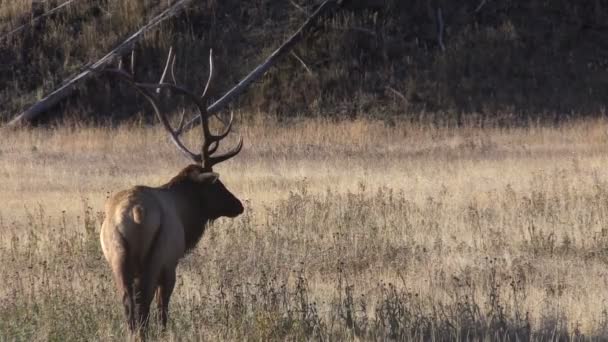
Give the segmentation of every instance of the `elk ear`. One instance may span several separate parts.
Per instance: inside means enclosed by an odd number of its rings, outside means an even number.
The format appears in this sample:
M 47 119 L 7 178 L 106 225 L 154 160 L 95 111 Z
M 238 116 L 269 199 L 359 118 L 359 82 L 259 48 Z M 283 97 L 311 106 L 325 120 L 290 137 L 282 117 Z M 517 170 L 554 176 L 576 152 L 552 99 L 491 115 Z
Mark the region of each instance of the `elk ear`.
M 219 178 L 219 174 L 218 174 L 214 172 L 203 172 L 199 174 L 195 177 L 195 181 L 205 184 L 212 184 L 216 182 Z

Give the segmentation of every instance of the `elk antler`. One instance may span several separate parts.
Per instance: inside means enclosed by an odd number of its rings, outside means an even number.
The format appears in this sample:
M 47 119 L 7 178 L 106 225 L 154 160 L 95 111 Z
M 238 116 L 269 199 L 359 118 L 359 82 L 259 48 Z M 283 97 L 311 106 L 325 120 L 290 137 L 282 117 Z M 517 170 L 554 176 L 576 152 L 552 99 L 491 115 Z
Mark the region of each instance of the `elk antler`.
M 112 69 L 104 70 L 118 76 L 122 79 L 126 81 L 148 100 L 152 106 L 159 120 L 167 131 L 174 144 L 187 156 L 195 162 L 201 164 L 207 171 L 211 171 L 213 166 L 221 162 L 231 158 L 239 153 L 243 145 L 243 140 L 241 136 L 239 142 L 236 146 L 227 152 L 219 155 L 213 155 L 219 147 L 219 142 L 231 132 L 234 117 L 232 113 L 223 132 L 218 135 L 213 135 L 210 130 L 209 125 L 209 114 L 207 111 L 206 103 L 208 92 L 213 76 L 213 56 L 211 50 L 209 57 L 209 75 L 203 95 L 200 98 L 191 91 L 176 84 L 174 75 L 172 75 L 174 83 L 165 83 L 164 81 L 169 65 L 175 64 L 175 57 L 170 49 L 165 69 L 159 83 L 140 83 L 135 81 L 132 76 L 122 70 Z M 178 129 L 174 129 L 166 116 L 160 109 L 156 97 L 153 93 L 154 89 L 158 93 L 162 89 L 168 89 L 173 92 L 183 95 L 194 103 L 198 110 L 199 118 L 203 124 L 203 137 L 201 153 L 195 153 L 189 150 L 181 141 L 179 137 L 183 129 L 184 123 L 185 112 L 183 113 L 179 124 Z

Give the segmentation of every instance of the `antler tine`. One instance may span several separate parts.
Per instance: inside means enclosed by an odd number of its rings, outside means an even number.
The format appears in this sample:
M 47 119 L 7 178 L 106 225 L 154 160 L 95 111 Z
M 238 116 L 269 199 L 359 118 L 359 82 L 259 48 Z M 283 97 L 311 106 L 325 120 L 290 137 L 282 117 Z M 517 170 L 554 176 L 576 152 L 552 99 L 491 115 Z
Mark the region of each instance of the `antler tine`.
M 206 137 L 205 138 L 207 142 L 208 140 L 211 147 L 211 143 L 218 143 L 227 136 L 231 132 L 233 122 L 234 114 L 232 113 L 231 112 L 229 121 L 226 127 L 223 132 L 218 135 L 215 135 L 211 133 Z M 217 148 L 217 146 L 213 146 L 214 148 L 212 152 L 210 149 L 210 154 L 214 153 L 214 152 Z
M 203 93 L 201 97 L 205 100 L 214 74 L 214 70 L 213 65 L 214 67 L 213 60 L 213 51 L 214 50 L 210 49 L 209 56 L 209 76 L 205 87 Z
M 168 132 L 172 140 L 177 147 L 187 156 L 197 163 L 201 163 L 202 159 L 200 154 L 196 154 L 192 152 L 179 140 L 179 136 L 172 128 L 167 118 L 159 109 L 154 98 L 147 90 L 142 88 L 136 87 L 137 90 L 150 102 L 154 109 L 159 119 L 164 127 Z
M 130 71 L 133 76 L 135 73 L 135 50 L 134 48 L 131 52 L 131 59 L 130 63 L 131 65 L 131 69 Z
M 185 123 L 186 112 L 183 108 L 182 110 L 182 113 L 178 127 L 179 128 L 175 131 L 179 136 L 179 132 L 181 132 L 183 128 Z
M 210 48 L 209 57 L 209 76 L 203 92 L 201 96 L 205 102 L 213 78 L 215 74 L 214 73 L 213 52 L 212 48 L 211 50 Z M 224 124 L 226 124 L 224 120 L 223 120 L 217 113 L 213 115 L 220 121 Z
M 165 78 L 169 69 L 169 66 L 175 64 L 175 59 L 173 53 L 173 47 L 170 47 L 165 65 L 164 70 L 161 76 L 159 83 L 160 84 L 164 83 Z M 160 87 L 156 89 L 156 93 L 160 93 L 161 89 Z M 174 83 L 176 83 L 175 80 L 174 75 L 172 75 L 174 79 Z
M 213 141 L 209 148 L 209 154 L 211 155 L 216 152 L 219 147 L 219 141 Z
M 126 81 L 137 90 L 140 94 L 146 98 L 153 108 L 159 120 L 165 129 L 169 134 L 172 141 L 178 148 L 181 151 L 188 157 L 197 163 L 202 163 L 202 158 L 200 154 L 196 154 L 192 152 L 180 141 L 178 133 L 173 129 L 168 119 L 160 109 L 155 98 L 147 89 L 157 89 L 168 87 L 178 89 L 179 87 L 164 83 L 160 84 L 154 84 L 136 83 L 133 79 L 133 77 L 123 70 L 109 69 L 105 71 L 117 75 Z
M 209 61 L 209 76 L 203 93 L 201 97 L 197 102 L 199 102 L 203 105 L 199 107 L 199 116 L 201 120 L 202 124 L 203 134 L 203 142 L 202 146 L 201 151 L 203 162 L 203 167 L 207 168 L 210 170 L 212 166 L 209 162 L 212 148 L 210 148 L 213 141 L 213 136 L 210 131 L 208 114 L 205 103 L 207 94 L 210 87 L 211 81 L 213 77 L 213 56 L 212 51 L 210 48 Z M 213 150 L 214 152 L 217 148 L 217 143 L 216 146 Z
M 176 59 L 174 56 L 171 66 L 171 73 L 172 79 L 174 84 L 177 84 L 175 73 L 175 69 Z
M 231 131 L 234 117 L 234 113 L 232 112 L 231 112 L 229 121 L 228 122 L 225 129 L 222 133 L 218 135 L 214 135 L 210 138 L 215 141 L 219 141 L 218 142 L 227 136 L 230 132 Z
M 209 154 L 210 156 L 217 151 L 218 147 L 219 149 L 220 141 L 223 139 L 230 133 L 232 126 L 234 115 L 231 111 L 231 114 L 229 122 L 225 130 L 219 135 L 213 135 L 208 138 L 211 142 L 209 143 L 210 147 L 208 148 Z M 215 162 L 218 163 L 219 161 Z
M 175 62 L 175 56 L 171 47 L 168 55 L 164 70 L 159 83 L 141 83 L 134 81 L 133 76 L 122 70 L 106 70 L 114 73 L 119 76 L 130 84 L 150 102 L 159 120 L 165 129 L 169 134 L 174 144 L 187 156 L 195 162 L 200 164 L 206 169 L 210 170 L 216 164 L 231 158 L 240 152 L 244 143 L 242 137 L 234 148 L 227 152 L 216 156 L 210 156 L 218 150 L 221 140 L 225 138 L 231 131 L 235 113 L 231 112 L 229 123 L 224 123 L 226 127 L 220 135 L 213 135 L 210 130 L 209 119 L 209 114 L 205 103 L 214 73 L 213 60 L 213 55 L 211 50 L 209 56 L 209 77 L 202 96 L 199 97 L 189 90 L 182 87 L 176 84 L 173 69 Z M 179 137 L 183 130 L 184 126 L 185 110 L 182 114 L 180 122 L 177 130 L 172 127 L 168 118 L 159 108 L 156 97 L 153 92 L 159 93 L 163 88 L 167 88 L 171 91 L 180 94 L 193 101 L 198 110 L 198 115 L 201 119 L 203 132 L 201 153 L 197 154 L 192 152 L 180 141 Z M 171 72 L 174 79 L 174 83 L 165 83 L 164 81 L 170 66 Z
M 210 169 L 215 165 L 232 157 L 239 153 L 242 148 L 243 140 L 241 136 L 239 143 L 231 150 L 223 154 L 216 156 L 211 156 L 219 147 L 220 141 L 226 137 L 231 132 L 234 116 L 233 111 L 227 124 L 222 120 L 220 119 L 226 126 L 225 130 L 220 134 L 216 135 L 211 134 L 209 126 L 209 114 L 205 106 L 204 106 L 214 74 L 213 51 L 210 49 L 209 58 L 209 77 L 203 93 L 199 101 L 204 105 L 199 107 L 199 113 L 203 128 L 204 141 L 202 151 L 204 167 Z
M 241 150 L 243 146 L 243 139 L 244 138 L 240 137 L 239 142 L 236 147 L 235 147 L 231 150 L 223 154 L 216 156 L 210 157 L 208 162 L 210 166 L 212 166 L 229 159 L 233 157 L 238 154 Z
M 210 146 L 216 140 L 210 132 L 208 120 L 208 114 L 203 99 L 197 96 L 189 90 L 175 84 L 167 83 L 154 84 L 150 83 L 135 83 L 133 82 L 136 88 L 144 90 L 150 89 L 167 88 L 183 95 L 193 101 L 198 110 L 203 123 L 203 144 L 200 154 L 195 154 L 189 151 L 190 155 L 196 156 L 195 162 L 196 162 L 205 166 L 209 164 L 208 160 L 210 155 L 217 150 L 217 146 Z M 175 130 L 171 129 L 170 132 L 172 139 L 179 141 L 180 130 Z M 170 126 L 168 119 L 161 114 L 159 118 L 165 127 L 169 130 Z M 183 128 L 180 122 L 180 128 Z

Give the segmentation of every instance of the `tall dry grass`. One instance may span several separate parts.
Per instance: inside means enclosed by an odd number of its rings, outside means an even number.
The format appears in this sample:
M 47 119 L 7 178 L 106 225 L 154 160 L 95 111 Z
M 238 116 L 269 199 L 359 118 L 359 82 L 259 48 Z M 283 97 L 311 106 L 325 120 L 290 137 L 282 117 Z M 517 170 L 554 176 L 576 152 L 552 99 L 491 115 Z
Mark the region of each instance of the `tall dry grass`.
M 163 334 L 153 324 L 150 338 L 161 340 L 394 340 L 416 339 L 423 340 L 544 340 L 581 337 L 604 339 L 608 336 L 607 289 L 608 198 L 607 183 L 608 121 L 589 121 L 554 127 L 499 129 L 424 127 L 399 122 L 302 120 L 282 124 L 255 119 L 238 127 L 246 146 L 239 156 L 217 168 L 226 185 L 246 203 L 246 213 L 235 220 L 215 221 L 195 251 L 179 265 L 178 284 L 170 307 L 170 329 Z M 125 333 L 121 307 L 97 241 L 103 203 L 109 193 L 137 184 L 160 185 L 186 164 L 159 127 L 127 125 L 114 128 L 82 127 L 3 131 L 0 135 L 0 327 L 0 340 L 122 340 Z

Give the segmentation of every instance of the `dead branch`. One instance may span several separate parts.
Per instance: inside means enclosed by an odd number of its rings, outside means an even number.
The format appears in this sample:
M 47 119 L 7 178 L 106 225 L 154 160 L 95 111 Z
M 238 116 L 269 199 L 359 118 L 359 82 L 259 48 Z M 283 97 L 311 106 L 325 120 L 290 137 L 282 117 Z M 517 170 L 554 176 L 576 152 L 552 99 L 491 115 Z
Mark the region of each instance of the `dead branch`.
M 307 65 L 295 52 L 291 51 L 291 55 L 299 62 L 308 73 L 311 76 L 313 76 L 313 72 L 312 71 Z
M 207 109 L 208 114 L 211 115 L 219 111 L 225 107 L 235 98 L 244 92 L 254 82 L 259 79 L 282 57 L 290 52 L 292 48 L 304 38 L 309 29 L 315 25 L 321 17 L 328 15 L 337 9 L 350 2 L 342 0 L 326 0 L 316 8 L 315 12 L 311 14 L 304 24 L 285 42 L 276 50 L 261 64 L 253 70 L 234 87 L 218 100 L 211 105 Z M 200 116 L 188 122 L 184 127 L 180 134 L 188 131 L 200 123 Z
M 476 13 L 478 13 L 483 7 L 486 3 L 486 0 L 481 0 L 481 1 L 478 5 L 474 11 Z
M 191 2 L 191 0 L 180 0 L 151 20 L 117 47 L 89 67 L 85 67 L 80 73 L 66 82 L 60 87 L 36 103 L 9 122 L 7 126 L 17 126 L 29 122 L 55 105 L 65 98 L 72 94 L 78 84 L 88 79 L 97 72 L 101 70 L 114 60 L 116 57 L 125 55 L 133 50 L 135 44 L 143 35 L 143 34 L 156 27 L 165 20 L 174 16 Z
M 408 101 L 404 94 L 402 93 L 390 86 L 386 86 L 387 91 L 388 90 L 398 97 L 407 104 Z
M 299 5 L 293 0 L 289 0 L 292 5 L 298 10 L 306 15 L 309 15 L 309 12 L 303 8 L 303 7 Z
M 0 37 L 0 41 L 6 39 L 30 26 L 35 24 L 41 20 L 55 13 L 68 6 L 74 2 L 79 0 L 69 0 L 56 7 L 52 9 L 47 12 L 35 17 L 28 22 L 12 30 L 1 36 Z
M 444 24 L 443 17 L 441 9 L 441 7 L 438 7 L 437 12 L 438 35 L 438 44 L 443 52 L 444 50 L 445 52 L 445 47 L 443 39 L 444 29 Z

